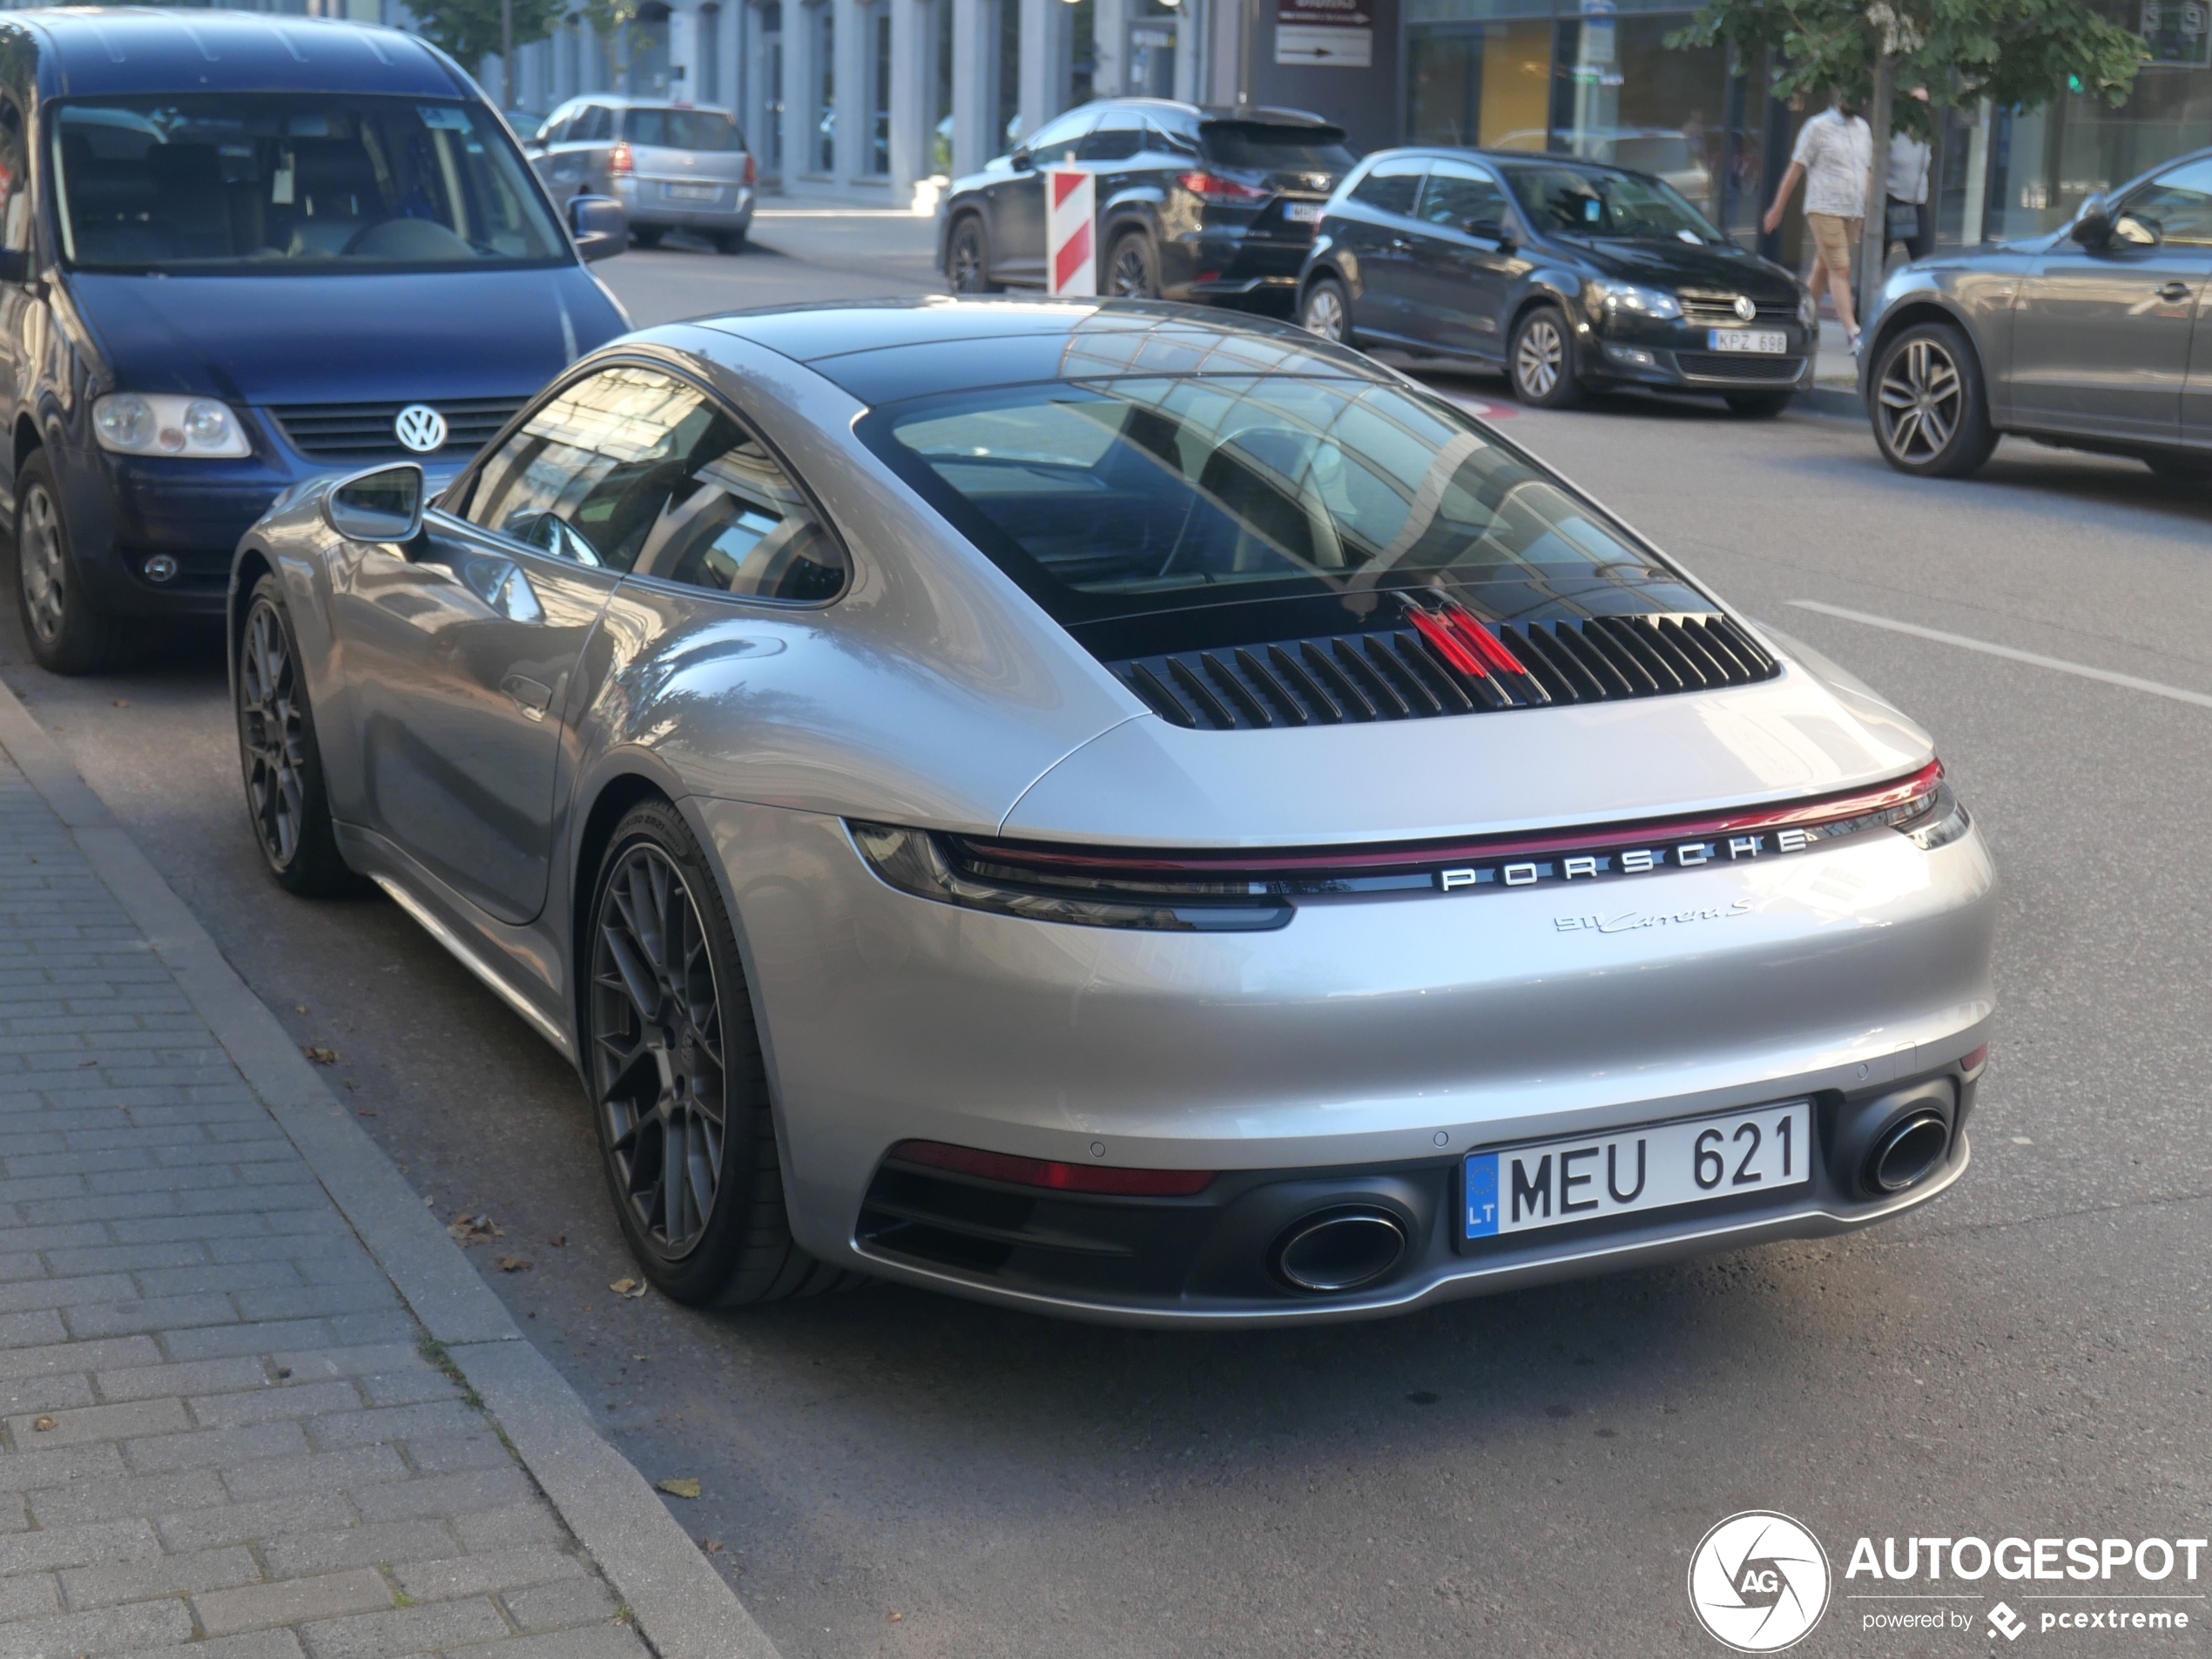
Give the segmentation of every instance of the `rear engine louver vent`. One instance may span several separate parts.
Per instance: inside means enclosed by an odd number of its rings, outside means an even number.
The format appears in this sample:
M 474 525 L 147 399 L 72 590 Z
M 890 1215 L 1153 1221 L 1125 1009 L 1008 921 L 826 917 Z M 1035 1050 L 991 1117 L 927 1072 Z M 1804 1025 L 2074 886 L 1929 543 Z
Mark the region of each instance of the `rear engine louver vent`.
M 1743 630 L 1723 616 L 1603 617 L 1502 625 L 1492 636 L 1518 671 L 1501 665 L 1469 672 L 1467 651 L 1440 650 L 1416 627 L 1130 658 L 1109 665 L 1160 717 L 1177 725 L 1213 731 L 1421 718 L 1629 698 L 1743 685 L 1773 678 L 1778 666 Z

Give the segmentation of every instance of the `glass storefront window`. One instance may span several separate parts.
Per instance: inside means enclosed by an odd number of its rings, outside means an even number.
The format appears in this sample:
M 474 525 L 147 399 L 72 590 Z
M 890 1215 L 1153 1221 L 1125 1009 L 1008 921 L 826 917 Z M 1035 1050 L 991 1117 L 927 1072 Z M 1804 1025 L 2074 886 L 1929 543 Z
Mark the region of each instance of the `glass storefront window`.
M 1574 155 L 1656 174 L 1713 219 L 1722 215 L 1717 185 L 1723 175 L 1727 63 L 1723 47 L 1678 51 L 1666 46 L 1665 38 L 1686 21 L 1679 15 L 1612 15 L 1609 0 L 1585 0 L 1586 16 L 1560 21 L 1555 51 L 1550 147 Z
M 1438 26 L 1414 31 L 1409 43 L 1407 133 L 1412 142 L 1542 150 L 1545 144 L 1550 72 L 1550 24 L 1544 20 L 1518 20 Z
M 811 158 L 818 172 L 828 174 L 835 169 L 835 46 L 834 9 L 828 0 L 818 0 L 809 22 L 813 32 L 813 94 Z

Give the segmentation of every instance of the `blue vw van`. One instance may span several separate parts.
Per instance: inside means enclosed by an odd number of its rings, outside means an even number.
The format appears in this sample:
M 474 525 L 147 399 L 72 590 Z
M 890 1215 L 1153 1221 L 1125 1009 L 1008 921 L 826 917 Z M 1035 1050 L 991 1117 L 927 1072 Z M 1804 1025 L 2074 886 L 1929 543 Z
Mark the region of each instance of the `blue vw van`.
M 588 196 L 556 206 L 471 78 L 428 44 L 397 30 L 269 14 L 74 8 L 0 14 L 0 400 L 11 436 L 4 470 L 23 624 L 34 656 L 51 671 L 81 673 L 115 664 L 140 625 L 220 614 L 234 543 L 286 487 L 314 474 L 412 458 L 440 484 L 563 365 L 628 327 L 627 317 L 583 261 L 617 252 L 627 241 L 620 204 Z

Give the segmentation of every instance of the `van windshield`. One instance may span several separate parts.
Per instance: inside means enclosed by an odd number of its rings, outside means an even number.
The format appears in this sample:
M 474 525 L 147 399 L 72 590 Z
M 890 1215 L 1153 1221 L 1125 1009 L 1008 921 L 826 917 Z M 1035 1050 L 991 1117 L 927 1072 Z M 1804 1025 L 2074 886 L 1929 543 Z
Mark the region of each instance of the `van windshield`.
M 55 126 L 57 198 L 66 260 L 77 267 L 202 274 L 530 265 L 573 257 L 570 245 L 495 117 L 469 105 L 397 98 L 220 93 L 143 95 L 76 102 L 61 107 Z

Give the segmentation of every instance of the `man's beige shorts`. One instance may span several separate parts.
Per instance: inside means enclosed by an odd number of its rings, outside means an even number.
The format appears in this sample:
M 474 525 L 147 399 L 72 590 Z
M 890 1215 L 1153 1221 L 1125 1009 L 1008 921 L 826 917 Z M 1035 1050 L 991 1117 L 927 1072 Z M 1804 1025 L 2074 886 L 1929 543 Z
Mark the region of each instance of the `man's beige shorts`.
M 1817 266 L 1850 277 L 1852 249 L 1860 238 L 1864 219 L 1811 212 L 1805 216 L 1814 239 Z

